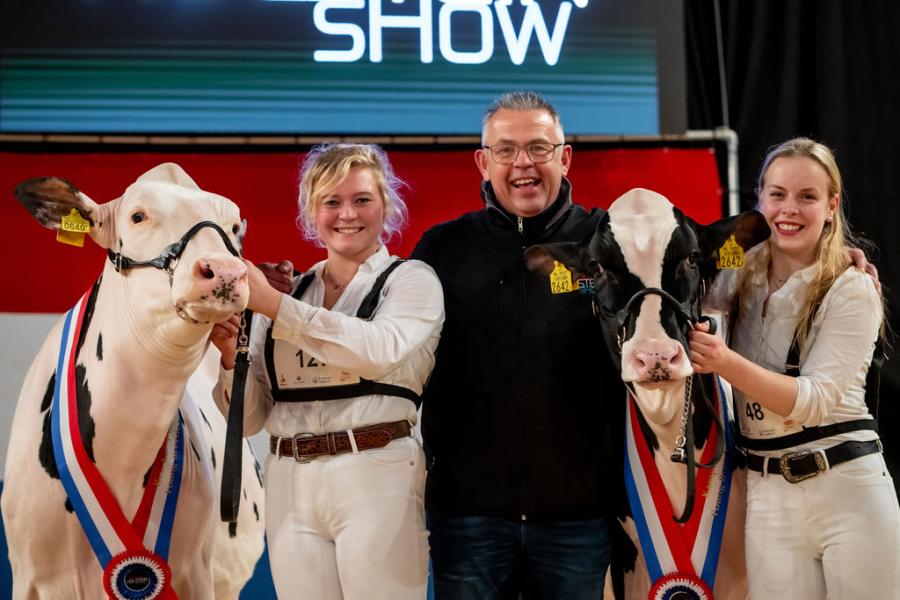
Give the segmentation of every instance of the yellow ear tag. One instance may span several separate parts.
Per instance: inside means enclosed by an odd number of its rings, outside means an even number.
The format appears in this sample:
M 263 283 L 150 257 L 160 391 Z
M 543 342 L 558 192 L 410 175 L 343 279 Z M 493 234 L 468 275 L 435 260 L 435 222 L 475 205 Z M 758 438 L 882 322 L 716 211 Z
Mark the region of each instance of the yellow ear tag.
M 742 268 L 745 263 L 744 249 L 736 242 L 733 233 L 725 242 L 719 250 L 719 257 L 716 264 L 717 269 L 735 269 Z
M 90 233 L 90 223 L 80 215 L 77 209 L 72 208 L 68 215 L 62 217 L 60 228 L 57 232 L 57 241 L 76 246 L 83 247 L 85 234 Z
M 552 294 L 558 294 L 571 292 L 573 289 L 571 273 L 565 266 L 557 261 L 554 261 L 554 268 L 550 275 L 550 285 Z

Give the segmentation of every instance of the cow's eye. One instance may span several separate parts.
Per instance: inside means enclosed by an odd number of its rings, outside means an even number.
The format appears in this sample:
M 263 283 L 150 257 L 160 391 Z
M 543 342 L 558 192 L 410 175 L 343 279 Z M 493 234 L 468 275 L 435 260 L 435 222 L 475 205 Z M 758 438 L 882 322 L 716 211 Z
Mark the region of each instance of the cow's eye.
M 131 217 L 132 222 L 136 224 L 140 223 L 145 220 L 146 217 L 144 213 L 140 211 L 139 211 L 132 214 Z
M 693 266 L 697 264 L 698 262 L 699 256 L 698 258 L 698 253 L 694 252 L 693 252 L 687 256 L 686 260 L 689 265 Z
M 234 224 L 231 229 L 233 234 L 236 235 L 237 235 L 240 229 L 240 227 L 238 224 Z

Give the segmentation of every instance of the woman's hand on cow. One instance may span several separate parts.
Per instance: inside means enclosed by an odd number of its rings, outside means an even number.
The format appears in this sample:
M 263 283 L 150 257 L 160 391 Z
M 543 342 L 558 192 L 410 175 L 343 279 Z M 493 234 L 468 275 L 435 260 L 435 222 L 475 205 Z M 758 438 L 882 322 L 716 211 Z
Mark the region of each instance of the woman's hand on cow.
M 221 364 L 225 369 L 229 370 L 234 369 L 238 329 L 240 325 L 240 315 L 233 315 L 228 319 L 220 323 L 214 325 L 209 337 L 210 340 L 221 353 Z
M 267 262 L 259 263 L 258 266 L 265 276 L 269 284 L 275 289 L 284 293 L 291 293 L 294 269 L 290 260 L 283 260 L 278 263 L 271 263 Z
M 689 344 L 692 366 L 695 372 L 702 373 L 721 372 L 725 368 L 732 353 L 721 336 L 708 334 L 709 325 L 705 323 L 697 323 L 689 333 Z
M 250 295 L 247 308 L 254 312 L 261 313 L 274 320 L 278 311 L 283 293 L 271 285 L 269 280 L 265 273 L 258 267 L 245 259 L 244 261 L 248 269 L 248 280 Z

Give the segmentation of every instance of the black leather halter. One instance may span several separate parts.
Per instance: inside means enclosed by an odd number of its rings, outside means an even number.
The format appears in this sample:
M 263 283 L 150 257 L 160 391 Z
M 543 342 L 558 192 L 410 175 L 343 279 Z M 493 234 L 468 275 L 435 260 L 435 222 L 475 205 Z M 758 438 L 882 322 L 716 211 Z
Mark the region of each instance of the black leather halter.
M 233 245 L 225 232 L 218 224 L 208 220 L 196 223 L 176 242 L 169 245 L 156 258 L 140 261 L 134 260 L 119 252 L 108 250 L 108 258 L 113 264 L 116 272 L 126 271 L 133 268 L 148 267 L 156 268 L 166 272 L 169 277 L 169 283 L 171 287 L 176 266 L 191 239 L 202 229 L 208 227 L 214 229 L 222 239 L 228 251 L 234 256 L 240 258 L 241 254 Z M 175 304 L 176 313 L 182 319 L 197 324 L 201 324 L 201 322 L 188 315 L 183 306 Z
M 228 250 L 233 256 L 240 257 L 240 253 L 234 246 L 223 229 L 217 224 L 211 221 L 201 221 L 192 226 L 178 241 L 166 247 L 157 257 L 148 260 L 138 261 L 130 258 L 121 253 L 108 250 L 108 257 L 113 264 L 117 272 L 134 268 L 150 266 L 167 272 L 171 278 L 176 264 L 185 250 L 188 243 L 200 230 L 206 227 L 212 228 L 219 234 Z

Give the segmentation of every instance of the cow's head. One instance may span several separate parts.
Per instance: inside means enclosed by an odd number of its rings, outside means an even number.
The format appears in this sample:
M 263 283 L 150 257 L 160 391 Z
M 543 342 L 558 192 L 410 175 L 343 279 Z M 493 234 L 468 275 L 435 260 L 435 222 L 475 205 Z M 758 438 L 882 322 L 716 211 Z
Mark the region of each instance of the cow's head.
M 693 321 L 700 317 L 699 303 L 703 287 L 716 276 L 719 250 L 730 236 L 745 250 L 768 238 L 769 229 L 760 213 L 751 211 L 704 226 L 694 222 L 657 192 L 634 188 L 616 200 L 591 237 L 579 243 L 565 243 L 534 246 L 525 251 L 529 268 L 549 275 L 558 260 L 576 276 L 592 279 L 594 307 L 603 325 L 607 344 L 621 371 L 623 380 L 645 388 L 659 389 L 679 384 L 693 372 L 688 353 L 687 333 Z
M 246 307 L 248 295 L 246 267 L 237 255 L 243 230 L 238 207 L 228 199 L 202 190 L 178 165 L 167 163 L 158 166 L 144 174 L 117 199 L 99 205 L 67 181 L 54 177 L 32 179 L 17 185 L 16 196 L 25 208 L 45 227 L 59 231 L 62 219 L 74 209 L 90 223 L 90 237 L 109 252 L 110 262 L 105 277 L 120 277 L 129 297 L 149 300 L 138 309 L 150 313 L 151 318 L 163 320 L 175 313 L 190 323 L 208 323 L 222 320 Z M 171 296 L 171 302 L 153 303 L 154 298 Z

